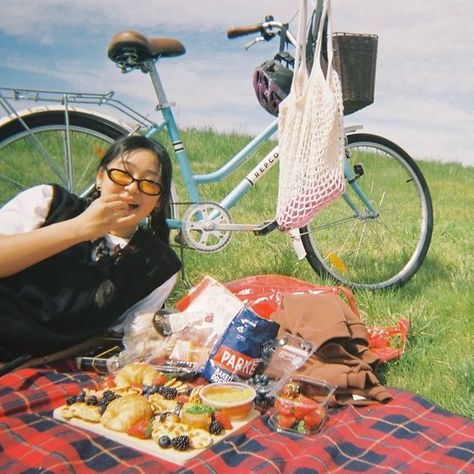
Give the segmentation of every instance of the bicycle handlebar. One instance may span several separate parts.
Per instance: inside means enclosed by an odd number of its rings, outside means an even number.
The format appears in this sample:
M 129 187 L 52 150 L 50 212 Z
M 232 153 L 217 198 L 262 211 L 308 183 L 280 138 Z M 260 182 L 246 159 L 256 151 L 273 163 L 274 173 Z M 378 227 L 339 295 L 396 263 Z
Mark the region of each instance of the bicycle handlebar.
M 275 22 L 271 16 L 266 18 L 266 21 L 252 25 L 249 25 L 230 28 L 227 32 L 227 37 L 231 39 L 256 33 L 260 33 L 260 37 L 267 41 L 271 40 L 276 36 L 281 34 L 284 27 L 285 27 L 285 40 L 294 46 L 296 45 L 296 40 L 292 34 L 288 30 L 288 24 L 276 21 Z
M 227 36 L 230 40 L 231 39 L 252 34 L 256 32 L 260 32 L 260 33 L 264 31 L 264 28 L 263 23 L 257 23 L 259 24 L 245 26 L 235 27 L 232 28 L 227 31 Z

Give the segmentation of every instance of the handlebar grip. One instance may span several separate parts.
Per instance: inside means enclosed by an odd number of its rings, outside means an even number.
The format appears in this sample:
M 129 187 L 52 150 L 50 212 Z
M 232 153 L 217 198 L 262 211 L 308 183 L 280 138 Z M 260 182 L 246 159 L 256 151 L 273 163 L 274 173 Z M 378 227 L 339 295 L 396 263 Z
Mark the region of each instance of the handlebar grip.
M 251 34 L 262 31 L 263 27 L 262 23 L 257 23 L 259 24 L 238 27 L 234 27 L 228 30 L 227 33 L 227 37 L 230 39 Z

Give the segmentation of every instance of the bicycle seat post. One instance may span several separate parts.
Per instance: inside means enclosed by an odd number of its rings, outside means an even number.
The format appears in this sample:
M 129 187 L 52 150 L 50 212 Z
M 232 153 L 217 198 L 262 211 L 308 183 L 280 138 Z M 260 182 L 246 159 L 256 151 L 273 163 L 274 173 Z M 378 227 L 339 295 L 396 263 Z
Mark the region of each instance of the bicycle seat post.
M 172 104 L 168 103 L 164 89 L 158 72 L 156 66 L 156 61 L 150 60 L 145 63 L 143 70 L 144 72 L 149 74 L 158 100 L 157 109 L 171 107 Z

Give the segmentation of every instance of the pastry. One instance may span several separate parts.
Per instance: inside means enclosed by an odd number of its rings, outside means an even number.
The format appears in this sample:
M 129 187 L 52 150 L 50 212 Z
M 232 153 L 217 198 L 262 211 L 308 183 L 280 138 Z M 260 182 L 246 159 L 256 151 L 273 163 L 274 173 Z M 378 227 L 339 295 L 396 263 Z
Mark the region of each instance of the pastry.
M 78 402 L 71 405 L 64 405 L 60 410 L 60 414 L 64 419 L 78 418 L 87 421 L 95 423 L 99 422 L 101 418 L 98 407 L 96 406 L 87 405 L 85 402 Z
M 117 387 L 128 387 L 134 385 L 134 384 L 151 385 L 154 379 L 158 373 L 154 367 L 148 364 L 142 363 L 134 363 L 126 365 L 118 371 L 114 379 L 114 381 Z
M 198 404 L 184 406 L 181 415 L 181 422 L 193 428 L 199 428 L 208 431 L 212 420 L 213 408 L 207 405 Z
M 108 405 L 100 420 L 103 426 L 114 431 L 127 432 L 133 425 L 142 420 L 150 420 L 153 414 L 151 404 L 140 395 L 135 394 L 133 395 L 126 395 L 111 401 Z

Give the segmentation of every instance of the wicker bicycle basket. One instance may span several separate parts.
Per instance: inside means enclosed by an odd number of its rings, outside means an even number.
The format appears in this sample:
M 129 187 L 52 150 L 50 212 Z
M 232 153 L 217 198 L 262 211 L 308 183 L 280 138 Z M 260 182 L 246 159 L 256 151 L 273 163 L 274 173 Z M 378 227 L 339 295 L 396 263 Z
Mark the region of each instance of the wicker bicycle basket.
M 341 79 L 344 108 L 344 115 L 348 115 L 369 105 L 374 102 L 375 79 L 378 36 L 373 34 L 333 33 L 334 66 Z

